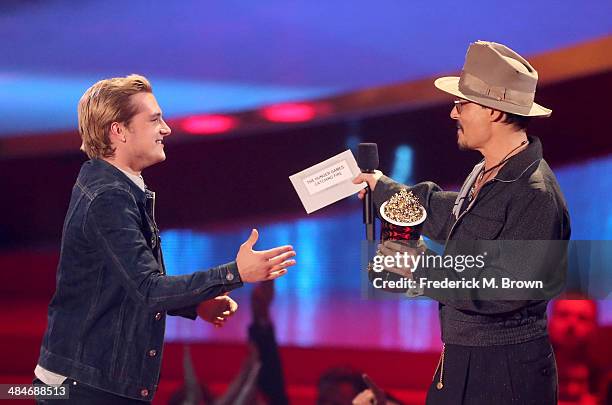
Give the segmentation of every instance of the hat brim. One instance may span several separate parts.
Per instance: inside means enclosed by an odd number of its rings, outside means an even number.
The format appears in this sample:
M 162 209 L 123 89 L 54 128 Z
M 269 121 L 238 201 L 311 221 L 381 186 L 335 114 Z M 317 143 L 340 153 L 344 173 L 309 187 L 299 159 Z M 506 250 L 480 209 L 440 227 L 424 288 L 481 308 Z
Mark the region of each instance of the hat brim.
M 513 104 L 488 98 L 465 94 L 458 89 L 459 77 L 453 76 L 446 77 L 442 77 L 435 80 L 434 85 L 440 90 L 458 97 L 464 99 L 492 108 L 502 111 L 523 116 L 538 117 L 549 117 L 553 111 L 534 102 L 527 113 L 519 111 L 519 107 Z

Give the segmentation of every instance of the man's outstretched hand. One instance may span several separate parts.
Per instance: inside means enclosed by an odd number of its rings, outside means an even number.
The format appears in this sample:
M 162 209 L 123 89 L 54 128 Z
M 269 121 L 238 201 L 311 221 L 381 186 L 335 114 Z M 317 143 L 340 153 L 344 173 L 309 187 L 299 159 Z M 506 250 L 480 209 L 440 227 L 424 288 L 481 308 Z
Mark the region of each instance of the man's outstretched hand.
M 201 302 L 197 308 L 197 313 L 199 317 L 208 322 L 213 324 L 217 327 L 223 326 L 227 319 L 237 311 L 238 305 L 234 300 L 227 295 L 223 295 Z
M 292 259 L 296 254 L 292 246 L 288 245 L 278 247 L 263 251 L 256 251 L 252 249 L 258 239 L 258 231 L 253 229 L 248 239 L 241 245 L 236 258 L 239 273 L 243 282 L 252 283 L 262 281 L 275 279 L 283 275 L 287 272 L 287 268 L 296 264 L 296 261 Z

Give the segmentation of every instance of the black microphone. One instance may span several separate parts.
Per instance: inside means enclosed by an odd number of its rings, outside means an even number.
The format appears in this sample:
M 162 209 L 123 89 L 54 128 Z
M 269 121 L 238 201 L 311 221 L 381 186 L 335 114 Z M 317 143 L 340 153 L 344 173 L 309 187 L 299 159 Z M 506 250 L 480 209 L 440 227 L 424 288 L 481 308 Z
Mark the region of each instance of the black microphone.
M 377 145 L 376 143 L 360 143 L 358 146 L 358 156 L 357 161 L 362 173 L 373 173 L 379 167 L 379 161 Z M 363 221 L 365 225 L 366 235 L 366 239 L 369 241 L 375 241 L 374 205 L 371 190 L 368 185 L 366 188 L 366 193 L 363 202 Z

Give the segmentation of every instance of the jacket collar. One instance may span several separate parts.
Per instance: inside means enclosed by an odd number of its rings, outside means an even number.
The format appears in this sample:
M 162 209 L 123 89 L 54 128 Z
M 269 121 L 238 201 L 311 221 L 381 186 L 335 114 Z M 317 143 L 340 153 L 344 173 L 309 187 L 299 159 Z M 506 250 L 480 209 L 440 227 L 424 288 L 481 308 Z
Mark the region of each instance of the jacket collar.
M 537 168 L 539 161 L 543 158 L 542 150 L 542 146 L 539 138 L 532 136 L 528 136 L 529 143 L 526 149 L 510 158 L 504 166 L 502 167 L 494 178 L 496 180 L 504 182 L 514 182 L 526 174 L 530 175 Z
M 111 164 L 104 160 L 100 159 L 92 159 L 90 160 L 93 170 L 100 170 L 109 175 L 117 180 L 122 182 L 126 184 L 129 188 L 131 193 L 135 196 L 138 201 L 144 202 L 148 195 L 152 194 L 152 192 L 146 188 L 144 192 L 129 178 L 120 170 Z

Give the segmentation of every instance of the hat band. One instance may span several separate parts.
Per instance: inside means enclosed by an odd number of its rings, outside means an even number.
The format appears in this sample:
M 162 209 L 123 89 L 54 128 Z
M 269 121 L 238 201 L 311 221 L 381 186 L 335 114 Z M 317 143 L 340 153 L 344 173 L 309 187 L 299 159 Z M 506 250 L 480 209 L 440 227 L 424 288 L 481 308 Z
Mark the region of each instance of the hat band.
M 489 98 L 493 100 L 506 102 L 512 104 L 524 107 L 531 107 L 534 100 L 534 92 L 525 92 L 506 88 L 499 86 L 491 86 L 479 78 L 462 70 L 458 86 L 460 91 L 466 94 L 482 97 Z

